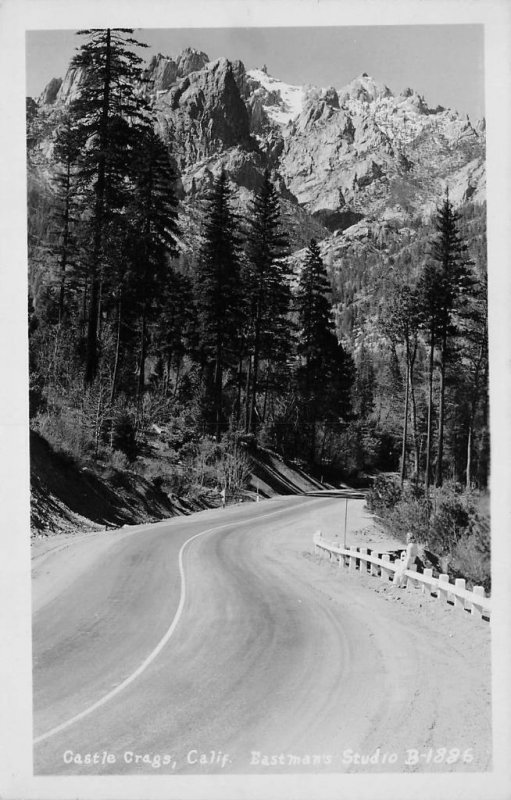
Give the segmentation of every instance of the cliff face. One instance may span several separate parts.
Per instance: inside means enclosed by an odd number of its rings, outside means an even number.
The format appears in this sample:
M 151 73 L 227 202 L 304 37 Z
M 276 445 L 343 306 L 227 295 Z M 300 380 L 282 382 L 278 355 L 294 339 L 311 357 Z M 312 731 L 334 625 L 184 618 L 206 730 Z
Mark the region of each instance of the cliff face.
M 224 58 L 213 62 L 208 62 L 202 69 L 192 72 L 178 81 L 165 92 L 160 92 L 155 102 L 159 131 L 164 139 L 170 143 L 180 173 L 213 154 L 219 154 L 232 147 L 241 146 L 250 147 L 250 132 L 249 115 L 235 79 L 232 64 Z
M 425 99 L 409 88 L 395 96 L 390 89 L 364 73 L 344 87 L 336 89 L 289 85 L 267 74 L 266 68 L 247 71 L 242 63 L 221 58 L 211 63 L 205 53 L 189 48 L 176 57 L 155 55 L 146 69 L 143 90 L 155 109 L 157 130 L 169 145 L 178 174 L 183 216 L 193 212 L 194 200 L 208 187 L 214 174 L 223 166 L 236 188 L 239 207 L 244 209 L 260 183 L 264 168 L 269 168 L 281 195 L 295 246 L 300 246 L 308 234 L 324 240 L 363 221 L 370 226 L 381 220 L 393 220 L 393 226 L 405 226 L 413 217 L 431 215 L 447 185 L 454 204 L 485 202 L 485 122 L 474 124 L 451 109 L 430 108 Z M 39 141 L 39 162 L 51 160 L 52 118 L 80 92 L 81 71 L 70 69 L 62 82 L 53 80 L 38 99 L 38 111 L 45 133 Z M 193 246 L 194 222 L 184 219 L 184 247 Z

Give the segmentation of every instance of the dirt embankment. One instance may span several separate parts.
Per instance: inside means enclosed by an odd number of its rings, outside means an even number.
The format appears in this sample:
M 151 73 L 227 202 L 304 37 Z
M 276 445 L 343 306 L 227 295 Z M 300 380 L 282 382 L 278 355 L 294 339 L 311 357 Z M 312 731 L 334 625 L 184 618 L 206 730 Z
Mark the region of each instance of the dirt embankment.
M 212 490 L 199 500 L 167 494 L 159 485 L 133 471 L 110 468 L 101 470 L 80 467 L 72 458 L 54 450 L 48 442 L 36 432 L 31 432 L 30 443 L 31 487 L 31 526 L 33 535 L 84 532 L 152 522 L 217 506 L 222 502 L 218 492 Z M 244 500 L 254 500 L 258 493 L 262 498 L 279 494 L 297 494 L 322 488 L 319 483 L 299 469 L 287 464 L 270 451 L 260 450 L 253 456 L 253 473 Z

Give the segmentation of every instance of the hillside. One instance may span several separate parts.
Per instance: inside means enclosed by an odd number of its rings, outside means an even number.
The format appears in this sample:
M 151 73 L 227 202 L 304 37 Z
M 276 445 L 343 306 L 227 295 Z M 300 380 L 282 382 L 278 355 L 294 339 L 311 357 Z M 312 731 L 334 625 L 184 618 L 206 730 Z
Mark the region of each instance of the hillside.
M 150 480 L 139 471 L 119 469 L 104 465 L 80 466 L 72 457 L 56 450 L 39 434 L 31 431 L 30 444 L 31 470 L 31 527 L 33 536 L 99 530 L 156 521 L 180 515 L 186 515 L 205 508 L 221 506 L 219 491 L 215 488 L 205 489 L 200 498 L 180 496 L 165 491 L 165 470 L 164 461 L 156 446 L 151 459 L 145 463 L 159 466 L 160 480 Z M 258 494 L 262 499 L 277 494 L 299 494 L 321 488 L 322 484 L 269 451 L 261 450 L 250 457 L 252 473 L 248 478 L 246 490 L 227 494 L 227 503 L 255 501 Z

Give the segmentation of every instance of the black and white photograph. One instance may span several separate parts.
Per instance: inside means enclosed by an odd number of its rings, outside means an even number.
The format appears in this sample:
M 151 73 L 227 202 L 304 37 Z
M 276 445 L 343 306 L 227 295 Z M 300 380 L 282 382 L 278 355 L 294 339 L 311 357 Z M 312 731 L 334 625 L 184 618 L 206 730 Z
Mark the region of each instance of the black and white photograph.
M 310 798 L 509 797 L 509 577 L 509 242 L 509 119 L 511 9 L 499 2 L 384 4 L 333 2 L 275 3 L 62 4 L 44 0 L 2 8 L 6 144 L 2 143 L 4 238 L 1 252 L 5 407 L 1 410 L 2 494 L 8 521 L 2 625 L 5 645 L 1 790 L 5 798 Z

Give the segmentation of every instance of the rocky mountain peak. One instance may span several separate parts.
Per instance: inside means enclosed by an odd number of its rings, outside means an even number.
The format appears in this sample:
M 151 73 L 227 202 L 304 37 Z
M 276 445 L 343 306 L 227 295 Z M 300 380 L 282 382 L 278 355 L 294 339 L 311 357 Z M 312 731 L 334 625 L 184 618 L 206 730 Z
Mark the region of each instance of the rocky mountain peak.
M 371 103 L 380 99 L 394 96 L 388 86 L 375 80 L 364 71 L 362 74 L 354 79 L 346 86 L 339 90 L 339 100 L 341 105 L 350 101 L 354 101 L 366 103 Z
M 184 199 L 200 195 L 218 169 L 224 168 L 246 202 L 259 184 L 266 166 L 272 170 L 283 201 L 289 204 L 292 215 L 317 231 L 317 238 L 370 217 L 402 220 L 434 209 L 447 181 L 456 204 L 484 201 L 484 120 L 473 124 L 452 109 L 429 108 L 424 98 L 409 86 L 397 95 L 365 72 L 340 89 L 289 84 L 271 75 L 266 67 L 246 70 L 242 62 L 219 58 L 212 61 L 200 50 L 187 48 L 175 58 L 158 53 L 149 62 L 145 75 L 154 105 L 157 129 L 170 148 Z M 80 70 L 69 69 L 62 83 L 51 81 L 42 94 L 39 105 L 50 120 L 55 107 L 77 96 L 82 78 Z
M 61 78 L 52 78 L 46 86 L 41 94 L 38 99 L 38 105 L 53 105 L 56 101 L 59 91 L 63 82 Z
M 247 75 L 251 96 L 257 99 L 257 108 L 263 109 L 267 120 L 279 127 L 285 126 L 298 117 L 302 110 L 306 94 L 305 86 L 288 84 L 270 75 L 265 65 L 264 69 L 256 69 L 248 70 Z
M 159 53 L 152 58 L 149 64 L 144 76 L 147 81 L 151 91 L 156 94 L 168 91 L 178 80 L 187 76 L 192 72 L 203 69 L 209 61 L 207 54 L 192 48 L 186 48 L 175 59 L 169 56 L 165 56 Z
M 242 98 L 236 78 L 241 81 L 245 72 L 239 61 L 233 65 L 227 58 L 221 58 L 212 62 L 208 60 L 200 70 L 193 71 L 178 81 L 167 92 L 162 92 L 157 96 L 155 105 L 160 133 L 166 138 L 173 142 L 173 151 L 180 169 L 186 168 L 197 161 L 227 148 L 250 142 L 250 123 L 248 110 Z

